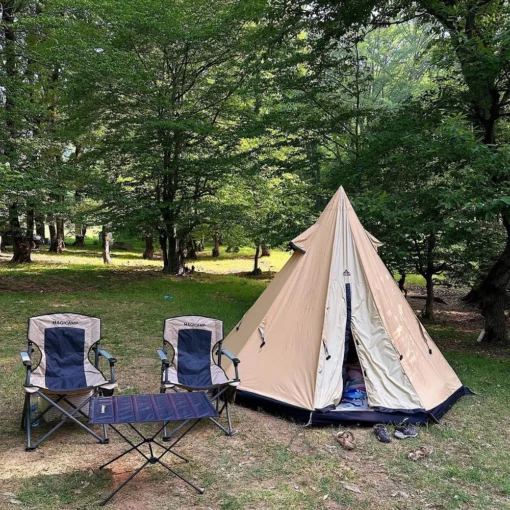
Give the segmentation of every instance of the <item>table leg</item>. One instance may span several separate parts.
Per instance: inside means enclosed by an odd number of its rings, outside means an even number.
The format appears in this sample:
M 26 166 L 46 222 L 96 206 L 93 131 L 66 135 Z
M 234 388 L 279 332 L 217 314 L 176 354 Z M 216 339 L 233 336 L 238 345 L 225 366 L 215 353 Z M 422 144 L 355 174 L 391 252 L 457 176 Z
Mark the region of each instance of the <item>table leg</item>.
M 197 487 L 181 475 L 173 470 L 167 465 L 164 463 L 158 458 L 158 463 L 160 464 L 177 477 L 183 481 L 198 492 L 198 493 L 203 494 L 205 492 L 203 488 L 199 488 Z
M 100 506 L 104 506 L 130 481 L 144 468 L 151 462 L 148 460 L 133 473 L 114 491 L 104 500 L 100 503 Z
M 104 464 L 99 467 L 99 469 L 102 469 L 111 464 L 125 455 L 136 449 L 138 451 L 138 447 L 145 443 L 143 441 L 138 444 L 139 445 L 134 445 L 129 449 L 125 451 L 116 457 Z
M 195 490 L 200 494 L 204 494 L 204 489 L 196 486 L 171 468 L 160 459 L 169 452 L 188 463 L 188 460 L 171 449 L 179 442 L 197 425 L 200 420 L 196 420 L 191 426 L 186 429 L 182 435 L 178 438 L 169 446 L 164 446 L 154 439 L 165 425 L 153 436 L 147 438 L 131 424 L 127 424 L 144 440 L 135 444 L 110 423 L 110 427 L 123 439 L 132 447 L 100 467 L 102 469 L 127 454 L 135 450 L 145 458 L 146 462 L 134 472 L 113 492 L 99 505 L 103 506 L 109 501 L 130 481 L 144 468 L 149 464 L 154 464 L 158 463 Z M 153 450 L 152 443 L 160 447 L 163 451 L 159 456 L 155 456 Z M 150 457 L 145 454 L 139 447 L 146 443 L 149 445 Z M 185 424 L 190 422 L 188 420 Z

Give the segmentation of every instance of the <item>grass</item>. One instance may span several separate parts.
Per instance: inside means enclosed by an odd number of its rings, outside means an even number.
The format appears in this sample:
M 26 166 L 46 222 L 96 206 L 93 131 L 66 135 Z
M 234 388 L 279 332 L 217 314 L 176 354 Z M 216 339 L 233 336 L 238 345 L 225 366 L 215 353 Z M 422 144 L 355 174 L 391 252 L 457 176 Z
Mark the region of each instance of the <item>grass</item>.
M 207 488 L 204 496 L 197 495 L 155 467 L 128 485 L 111 506 L 121 508 L 210 508 L 226 510 L 279 508 L 320 509 L 414 509 L 421 508 L 470 509 L 510 508 L 510 376 L 510 359 L 506 354 L 497 357 L 462 349 L 463 345 L 475 345 L 476 331 L 458 331 L 455 325 L 443 322 L 426 324 L 430 332 L 446 348 L 444 353 L 464 383 L 480 395 L 460 400 L 440 424 L 420 429 L 420 439 L 386 445 L 377 442 L 369 429 L 352 428 L 359 446 L 350 452 L 341 449 L 334 439 L 335 428 L 305 428 L 289 421 L 234 405 L 234 422 L 240 433 L 229 439 L 203 423 L 181 451 L 192 458 L 192 464 L 175 467 Z M 142 262 L 139 248 L 131 253 L 119 252 L 109 268 L 101 263 L 97 245 L 81 249 L 70 249 L 60 256 L 42 253 L 35 256 L 35 265 L 11 267 L 4 255 L 0 260 L 0 431 L 1 437 L 0 508 L 32 508 L 43 509 L 92 508 L 139 464 L 134 455 L 103 473 L 95 468 L 119 452 L 123 445 L 114 438 L 110 445 L 100 446 L 73 426 L 67 426 L 35 452 L 24 453 L 24 435 L 19 429 L 23 373 L 18 353 L 25 345 L 27 318 L 32 315 L 65 310 L 100 316 L 103 321 L 103 345 L 118 358 L 117 375 L 122 393 L 158 391 L 159 366 L 154 352 L 161 342 L 162 320 L 168 316 L 192 313 L 220 317 L 229 332 L 266 286 L 268 279 L 253 279 L 236 275 L 252 268 L 249 249 L 235 255 L 223 253 L 218 261 L 203 254 L 197 264 L 203 272 L 191 278 L 172 278 L 159 272 L 160 261 Z M 414 463 L 407 454 L 423 445 L 431 446 L 434 452 L 427 458 Z M 266 267 L 280 268 L 289 254 L 274 251 Z

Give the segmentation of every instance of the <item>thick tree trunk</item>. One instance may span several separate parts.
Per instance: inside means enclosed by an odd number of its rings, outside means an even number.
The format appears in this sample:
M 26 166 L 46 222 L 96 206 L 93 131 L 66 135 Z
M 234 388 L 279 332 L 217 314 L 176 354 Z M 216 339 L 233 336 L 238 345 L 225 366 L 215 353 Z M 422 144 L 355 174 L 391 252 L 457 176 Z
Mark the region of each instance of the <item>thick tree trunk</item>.
M 177 275 L 184 274 L 185 270 L 185 255 L 186 243 L 184 239 L 180 239 L 177 233 L 177 230 L 173 224 L 167 222 L 165 234 L 160 234 L 160 243 L 163 253 L 164 266 L 163 271 L 169 274 L 175 274 Z
M 75 234 L 75 241 L 73 242 L 73 246 L 84 247 L 85 245 L 85 240 L 84 235 L 79 234 Z
M 503 217 L 503 222 L 507 232 L 507 239 L 505 247 L 501 255 L 480 285 L 480 291 L 482 307 L 482 314 L 485 319 L 485 334 L 482 341 L 486 343 L 508 343 L 509 341 L 506 323 L 506 318 L 507 294 L 510 281 L 510 220 Z
M 64 243 L 64 221 L 62 218 L 58 218 L 56 222 L 56 252 L 59 253 L 63 253 Z
M 175 227 L 168 225 L 167 227 L 168 251 L 168 264 L 166 268 L 166 272 L 172 274 L 184 274 L 185 257 L 184 256 L 185 242 L 178 238 Z
M 15 202 L 9 209 L 9 219 L 13 242 L 13 256 L 10 262 L 17 263 L 31 263 L 31 251 L 30 246 L 27 242 L 22 230 L 19 219 L 18 206 Z
M 145 249 L 143 253 L 143 259 L 148 260 L 153 260 L 154 256 L 154 241 L 152 236 L 146 236 L 144 237 L 145 245 Z
M 103 224 L 102 229 L 102 251 L 103 261 L 106 265 L 111 263 L 110 248 L 110 237 L 108 232 L 107 231 L 107 226 Z
M 257 244 L 254 259 L 254 268 L 252 272 L 251 273 L 252 275 L 257 276 L 261 274 L 261 270 L 258 265 L 259 261 L 260 253 L 260 246 L 261 245 Z
M 262 244 L 261 247 L 261 257 L 268 257 L 271 255 L 270 250 L 270 249 L 266 244 Z
M 48 227 L 49 225 L 49 229 L 50 243 L 49 252 L 56 253 L 57 251 L 57 232 L 55 224 L 52 217 L 48 218 L 49 222 Z
M 213 245 L 212 253 L 212 257 L 219 257 L 220 253 L 219 249 L 220 247 L 220 242 L 219 237 L 216 233 L 213 237 L 214 247 Z
M 196 247 L 196 251 L 198 252 L 202 252 L 204 250 L 205 242 L 203 238 L 201 238 L 197 244 Z
M 87 229 L 88 228 L 84 225 L 80 224 L 76 224 L 75 227 L 75 241 L 73 242 L 73 246 L 85 247 L 85 237 Z

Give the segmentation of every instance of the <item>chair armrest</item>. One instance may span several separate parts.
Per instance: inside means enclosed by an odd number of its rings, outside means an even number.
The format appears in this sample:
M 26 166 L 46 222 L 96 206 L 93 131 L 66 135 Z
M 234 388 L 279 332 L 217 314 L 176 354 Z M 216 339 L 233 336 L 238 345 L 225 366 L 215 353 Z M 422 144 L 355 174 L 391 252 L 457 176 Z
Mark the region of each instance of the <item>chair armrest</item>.
M 113 357 L 110 353 L 103 349 L 99 349 L 98 354 L 106 359 L 107 359 L 110 364 L 111 365 L 115 364 L 117 360 Z
M 22 359 L 23 365 L 27 367 L 27 368 L 31 368 L 32 365 L 30 356 L 29 355 L 27 352 L 21 352 L 20 355 Z
M 158 356 L 159 356 L 161 360 L 163 365 L 167 368 L 170 364 L 166 354 L 162 349 L 157 349 Z
M 220 353 L 226 356 L 236 365 L 240 363 L 240 360 L 236 357 L 229 351 L 226 349 L 221 349 Z

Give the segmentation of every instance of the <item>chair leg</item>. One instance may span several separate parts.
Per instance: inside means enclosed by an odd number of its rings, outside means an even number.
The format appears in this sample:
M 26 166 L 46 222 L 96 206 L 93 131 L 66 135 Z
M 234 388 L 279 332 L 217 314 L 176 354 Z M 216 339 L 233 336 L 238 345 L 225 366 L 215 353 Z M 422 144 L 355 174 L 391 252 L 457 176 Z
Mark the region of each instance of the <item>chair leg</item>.
M 231 436 L 235 433 L 232 427 L 229 399 L 228 395 L 225 395 L 223 402 L 223 405 L 221 405 L 220 396 L 225 394 L 227 390 L 225 387 L 223 390 L 219 390 L 214 396 L 212 400 L 220 417 L 222 416 L 223 411 L 225 411 L 227 422 L 227 428 L 221 424 L 214 418 L 209 418 L 215 425 L 223 431 L 226 436 Z
M 26 431 L 26 411 L 27 407 L 26 402 L 27 393 L 25 393 L 25 395 L 23 403 L 22 416 L 21 418 L 20 429 L 24 431 L 25 429 Z
M 35 449 L 31 443 L 31 422 L 30 409 L 31 401 L 30 397 L 31 397 L 30 393 L 26 393 L 25 398 L 25 408 L 24 412 L 25 416 L 25 423 L 27 435 L 27 442 L 26 451 L 30 451 Z
M 163 433 L 163 438 L 167 436 L 167 423 L 164 424 Z M 166 387 L 161 384 L 160 389 L 160 393 L 166 393 Z
M 230 411 L 230 406 L 228 402 L 226 404 L 225 410 L 227 418 L 228 428 L 228 434 L 226 435 L 230 436 L 233 435 L 233 431 L 232 427 Z
M 75 423 L 98 440 L 100 444 L 105 444 L 105 439 L 96 433 L 77 419 L 75 415 L 80 412 L 82 407 L 89 403 L 92 397 L 90 397 L 79 405 L 78 407 L 70 403 L 74 407 L 74 411 L 70 413 L 53 401 L 43 393 L 38 392 L 35 393 L 45 400 L 63 414 L 64 418 L 45 434 L 34 443 L 27 446 L 27 450 L 29 449 L 33 450 L 46 440 L 68 420 L 70 420 Z M 27 425 L 31 427 L 30 420 L 30 414 L 28 411 Z M 26 437 L 30 437 L 29 433 Z

